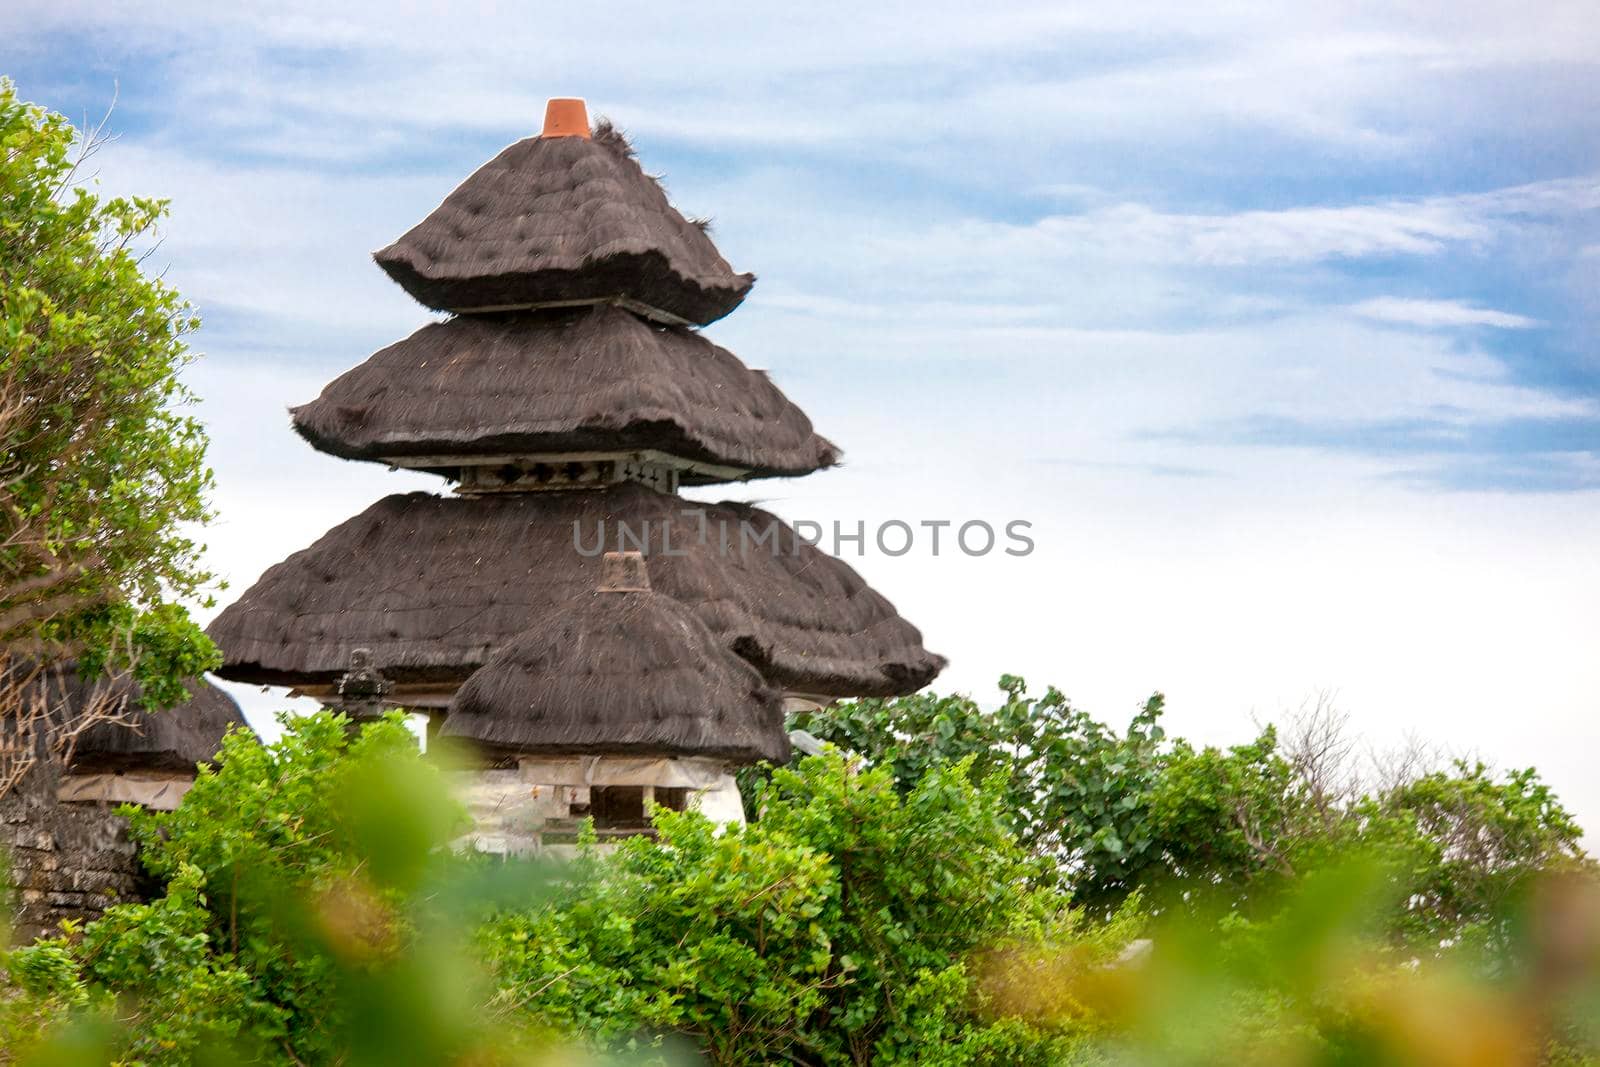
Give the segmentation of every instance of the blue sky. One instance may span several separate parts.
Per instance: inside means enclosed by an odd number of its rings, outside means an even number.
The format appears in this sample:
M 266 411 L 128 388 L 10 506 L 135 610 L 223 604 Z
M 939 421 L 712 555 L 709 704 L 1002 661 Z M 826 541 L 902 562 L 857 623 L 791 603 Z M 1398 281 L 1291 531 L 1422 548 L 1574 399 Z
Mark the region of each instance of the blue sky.
M 429 482 L 316 455 L 289 432 L 284 407 L 429 318 L 369 261 L 503 144 L 537 130 L 546 96 L 579 95 L 623 126 L 685 213 L 710 216 L 727 258 L 761 277 L 749 301 L 708 333 L 778 381 L 847 452 L 842 471 L 734 490 L 792 517 L 823 521 L 1030 520 L 1039 549 L 1026 559 L 870 555 L 852 560 L 953 662 L 941 685 L 987 697 L 1002 670 L 1053 683 L 1105 718 L 1123 719 L 1151 689 L 1168 692 L 1175 730 L 1224 741 L 1328 688 L 1378 749 L 1415 734 L 1510 765 L 1538 763 L 1593 824 L 1600 802 L 1585 754 L 1600 737 L 1600 558 L 1600 22 L 1589 3 L 1375 5 L 1116 5 L 809 5 L 774 14 L 735 4 L 585 6 L 577 11 L 495 4 L 272 5 L 254 13 L 191 3 L 20 3 L 0 10 L 0 66 L 31 100 L 97 119 L 116 90 L 115 143 L 96 160 L 106 189 L 172 196 L 174 213 L 158 258 L 206 318 L 193 379 L 214 436 L 222 518 L 207 540 L 233 589 L 380 495 Z M 282 698 L 244 694 L 258 712 Z

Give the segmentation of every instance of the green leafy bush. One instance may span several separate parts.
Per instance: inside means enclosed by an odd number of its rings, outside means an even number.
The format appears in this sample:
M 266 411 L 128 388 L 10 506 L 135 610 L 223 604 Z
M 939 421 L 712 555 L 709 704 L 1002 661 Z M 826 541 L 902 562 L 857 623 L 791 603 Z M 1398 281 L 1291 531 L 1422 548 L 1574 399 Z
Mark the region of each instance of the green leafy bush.
M 1108 959 L 1126 936 L 1100 937 L 1029 876 L 1037 864 L 1011 837 L 997 784 L 975 785 L 965 764 L 934 768 L 904 797 L 885 770 L 859 772 L 839 753 L 776 772 L 761 795 L 762 819 L 748 827 L 718 827 L 695 813 L 656 812 L 657 838 L 633 838 L 606 855 L 594 848 L 554 876 L 545 864 L 458 857 L 443 846 L 462 825 L 440 769 L 422 757 L 399 718 L 366 726 L 353 738 L 342 718 L 326 714 L 288 721 L 283 738 L 269 745 L 237 732 L 173 814 L 128 813 L 148 866 L 168 887 L 153 903 L 117 906 L 78 935 L 20 950 L 9 959 L 17 1020 L 41 1034 L 95 1034 L 97 1055 L 156 1065 L 225 1060 L 295 1063 L 440 1063 L 470 1053 L 482 1062 L 524 1062 L 558 1034 L 600 1052 L 665 1054 L 675 1040 L 719 1063 L 1051 1062 L 1067 1036 L 989 1011 L 973 962 L 999 942 L 1073 941 Z
M 511 911 L 483 930 L 482 941 L 503 982 L 499 1002 L 604 1043 L 670 1032 L 684 1034 L 714 1062 L 901 1063 L 952 1062 L 1043 1062 L 1058 1038 L 1023 1025 L 986 1018 L 968 962 L 976 951 L 1001 940 L 1072 931 L 1074 921 L 1054 895 L 1027 885 L 1033 863 L 1010 835 L 999 791 L 974 786 L 964 765 L 933 768 L 903 797 L 886 769 L 857 772 L 836 753 L 777 771 L 758 797 L 762 817 L 750 826 L 717 828 L 696 814 L 657 813 L 658 840 L 632 839 L 605 858 L 590 857 L 564 894 L 535 911 Z

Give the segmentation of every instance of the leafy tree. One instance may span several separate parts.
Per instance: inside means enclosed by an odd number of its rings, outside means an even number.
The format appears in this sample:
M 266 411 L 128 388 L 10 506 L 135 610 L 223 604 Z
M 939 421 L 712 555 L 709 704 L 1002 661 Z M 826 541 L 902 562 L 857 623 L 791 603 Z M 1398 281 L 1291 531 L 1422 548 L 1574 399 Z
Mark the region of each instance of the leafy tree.
M 1421 947 L 1460 940 L 1507 939 L 1505 924 L 1522 888 L 1552 869 L 1584 864 L 1580 831 L 1570 814 L 1532 769 L 1497 776 L 1481 765 L 1462 763 L 1434 771 L 1412 754 L 1384 764 L 1371 785 L 1355 771 L 1343 720 L 1325 702 L 1291 722 L 1288 743 L 1269 725 L 1251 742 L 1222 749 L 1166 738 L 1161 727 L 1162 699 L 1155 695 L 1120 734 L 1070 706 L 1056 688 L 1031 699 L 1021 678 L 1002 677 L 1003 704 L 987 712 L 967 697 L 920 694 L 900 699 L 847 702 L 794 716 L 790 724 L 856 753 L 891 773 L 903 794 L 935 768 L 970 759 L 975 774 L 994 775 L 1004 788 L 1004 812 L 1019 840 L 1057 872 L 1077 903 L 1103 916 L 1136 891 L 1154 912 L 1205 897 L 1209 905 L 1233 909 L 1268 908 L 1303 876 L 1338 863 L 1353 852 L 1382 852 L 1407 888 L 1390 913 L 1390 934 Z
M 1340 865 L 1352 855 L 1372 856 L 1384 864 L 1394 891 L 1386 916 L 1387 936 L 1414 952 L 1473 949 L 1503 959 L 1517 933 L 1509 926 L 1532 885 L 1556 872 L 1589 868 L 1576 821 L 1532 768 L 1497 775 L 1482 763 L 1457 761 L 1444 768 L 1368 788 L 1355 787 L 1346 799 L 1331 804 L 1319 793 L 1301 755 L 1283 749 L 1275 729 L 1267 727 L 1254 742 L 1225 750 L 1194 747 L 1180 740 L 1163 757 L 1157 786 L 1150 794 L 1150 829 L 1164 859 L 1159 879 L 1191 899 L 1201 893 L 1214 905 L 1259 912 L 1277 907 L 1277 897 L 1306 876 Z
M 1150 832 L 1162 862 L 1145 876 L 1162 888 L 1182 893 L 1205 891 L 1236 904 L 1263 885 L 1296 875 L 1297 849 L 1313 819 L 1297 782 L 1293 765 L 1279 749 L 1276 729 L 1267 726 L 1253 742 L 1228 748 L 1196 747 L 1179 738 L 1157 761 L 1159 772 L 1146 798 Z
M 1362 799 L 1351 811 L 1358 842 L 1380 845 L 1407 858 L 1406 895 L 1400 905 L 1399 929 L 1414 943 L 1435 945 L 1462 939 L 1501 956 L 1521 932 L 1514 929 L 1515 917 L 1535 887 L 1555 872 L 1593 870 L 1582 846 L 1582 828 L 1532 767 L 1496 776 L 1484 763 L 1459 760 L 1446 769 L 1435 771 Z
M 103 199 L 81 182 L 79 167 L 98 145 L 98 134 L 80 135 L 63 117 L 19 100 L 11 83 L 0 79 L 0 647 L 10 657 L 88 656 L 88 670 L 143 662 L 139 675 L 152 702 L 171 702 L 184 694 L 171 683 L 214 663 L 214 650 L 174 602 L 202 592 L 210 582 L 189 529 L 209 516 L 206 498 L 212 482 L 201 425 L 181 410 L 193 399 L 178 375 L 191 358 L 183 339 L 199 322 L 175 290 L 143 272 L 143 254 L 167 205 L 145 197 Z
M 1078 904 L 1107 914 L 1144 881 L 1148 870 L 1162 862 L 1159 845 L 1150 834 L 1148 797 L 1158 778 L 1163 697 L 1155 693 L 1121 734 L 1074 707 L 1053 686 L 1039 699 L 1028 696 L 1025 680 L 1008 674 L 999 681 L 1006 700 L 991 713 L 966 696 L 919 694 L 897 699 L 845 702 L 795 715 L 790 725 L 853 752 L 890 771 L 901 792 L 909 792 L 933 768 L 968 759 L 977 778 L 995 777 L 1003 787 L 1001 814 L 1024 847 L 1049 861 L 1051 871 L 1072 886 Z

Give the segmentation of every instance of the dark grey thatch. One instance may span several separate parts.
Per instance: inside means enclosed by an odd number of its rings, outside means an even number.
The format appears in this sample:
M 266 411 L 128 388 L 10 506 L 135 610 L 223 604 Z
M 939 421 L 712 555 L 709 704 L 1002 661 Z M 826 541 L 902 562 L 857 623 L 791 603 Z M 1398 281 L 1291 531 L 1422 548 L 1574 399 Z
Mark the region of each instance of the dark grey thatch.
M 208 632 L 225 653 L 224 678 L 267 684 L 328 684 L 339 676 L 355 648 L 371 648 L 374 663 L 395 682 L 461 682 L 510 638 L 542 623 L 559 604 L 596 586 L 602 559 L 578 552 L 574 533 L 589 552 L 603 523 L 607 548 L 619 548 L 618 523 L 647 538 L 654 588 L 689 607 L 725 645 L 755 664 L 769 683 L 791 690 L 824 695 L 888 695 L 912 692 L 933 679 L 945 661 L 922 647 L 920 634 L 848 566 L 799 541 L 792 529 L 764 511 L 741 504 L 701 504 L 627 483 L 610 489 L 444 498 L 421 493 L 389 496 L 268 571 L 213 622 Z M 741 523 L 776 540 L 741 550 Z M 692 509 L 703 510 L 708 537 L 701 544 L 699 522 Z M 671 520 L 671 545 L 662 543 L 662 522 Z M 724 528 L 731 544 L 725 553 L 718 544 Z
M 661 187 L 641 170 L 621 134 L 602 124 L 593 140 L 579 137 L 528 138 L 514 143 L 468 178 L 419 224 L 374 257 L 383 269 L 421 303 L 440 310 L 477 310 L 625 297 L 699 325 L 721 318 L 739 304 L 754 280 L 752 275 L 734 273 L 700 225 L 688 221 L 670 205 Z
M 78 740 L 73 769 L 154 769 L 192 771 L 197 763 L 213 761 L 230 726 L 249 729 L 234 698 L 200 678 L 185 683 L 192 695 L 188 701 L 169 709 L 141 713 L 138 728 L 103 723 L 93 726 Z
M 318 449 L 347 459 L 382 460 L 406 457 L 546 453 L 652 449 L 711 464 L 749 469 L 755 477 L 805 474 L 837 463 L 837 448 L 813 432 L 810 420 L 763 375 L 748 369 L 734 356 L 688 328 L 655 325 L 619 308 L 606 306 L 555 313 L 466 316 L 426 326 L 331 382 L 319 398 L 292 411 L 295 429 Z M 686 473 L 686 483 L 724 480 Z
M 197 763 L 211 761 L 220 748 L 223 737 L 231 725 L 249 729 L 233 697 L 199 677 L 185 682 L 191 699 L 169 709 L 147 711 L 139 708 L 140 688 L 125 676 L 84 679 L 70 666 L 46 670 L 37 680 L 57 715 L 71 717 L 99 695 L 117 701 L 124 714 L 134 717 L 137 725 L 108 722 L 94 723 L 78 737 L 70 770 L 79 773 L 128 770 L 193 772 Z
M 787 761 L 789 748 L 780 698 L 749 664 L 725 648 L 687 607 L 661 593 L 641 591 L 586 592 L 560 606 L 532 630 L 513 638 L 465 682 L 450 704 L 442 734 L 467 739 L 496 752 L 553 755 L 578 753 L 716 757 L 736 762 Z

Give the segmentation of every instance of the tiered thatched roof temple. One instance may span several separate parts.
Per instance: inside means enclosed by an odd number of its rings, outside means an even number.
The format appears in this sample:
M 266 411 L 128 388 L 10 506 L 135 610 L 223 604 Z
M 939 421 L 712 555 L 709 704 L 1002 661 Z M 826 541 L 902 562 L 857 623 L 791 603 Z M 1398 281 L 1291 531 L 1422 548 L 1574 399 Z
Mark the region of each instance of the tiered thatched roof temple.
M 469 732 L 503 757 L 612 752 L 643 736 L 628 721 L 651 689 L 691 669 L 722 677 L 733 667 L 794 699 L 907 694 L 931 681 L 944 661 L 849 567 L 808 544 L 774 515 L 737 503 L 699 504 L 677 496 L 678 487 L 802 475 L 836 465 L 840 454 L 764 374 L 751 370 L 696 329 L 735 309 L 754 277 L 733 272 L 700 225 L 675 211 L 617 130 L 591 129 L 581 101 L 551 100 L 543 135 L 516 142 L 457 187 L 432 214 L 375 257 L 417 301 L 452 317 L 425 327 L 328 384 L 320 397 L 292 411 L 295 429 L 318 450 L 347 458 L 436 473 L 455 483 L 455 496 L 389 496 L 268 571 L 211 625 L 210 634 L 226 654 L 221 675 L 329 698 L 358 648 L 394 684 L 386 699 L 397 705 L 446 711 L 446 733 Z M 533 692 L 502 678 L 576 613 L 605 638 L 572 639 L 557 658 L 560 674 L 595 672 L 602 660 L 650 666 L 598 689 L 560 682 L 543 666 L 535 688 L 572 704 L 532 730 L 529 702 L 483 702 L 486 692 Z M 658 756 L 729 762 L 776 754 L 731 720 L 700 718 Z M 641 548 L 649 558 L 650 593 L 597 593 L 605 549 Z M 448 716 L 470 715 L 478 728 L 457 731 Z M 748 547 L 737 536 L 747 527 L 766 539 Z M 735 530 L 732 548 L 705 531 Z

